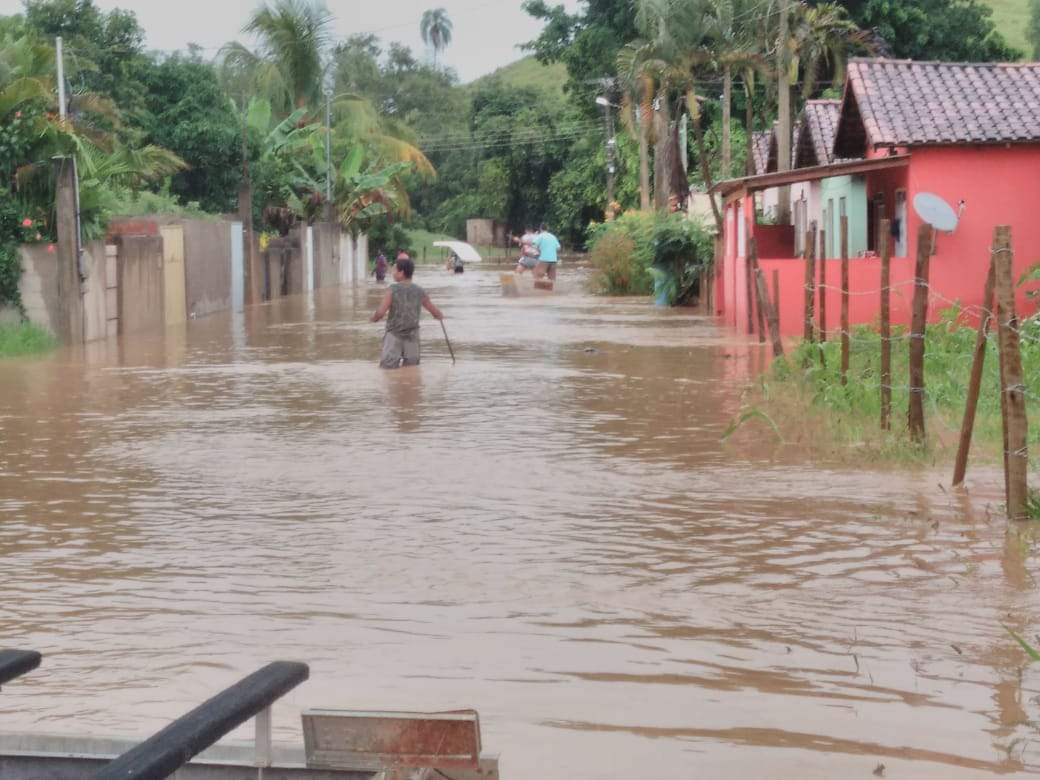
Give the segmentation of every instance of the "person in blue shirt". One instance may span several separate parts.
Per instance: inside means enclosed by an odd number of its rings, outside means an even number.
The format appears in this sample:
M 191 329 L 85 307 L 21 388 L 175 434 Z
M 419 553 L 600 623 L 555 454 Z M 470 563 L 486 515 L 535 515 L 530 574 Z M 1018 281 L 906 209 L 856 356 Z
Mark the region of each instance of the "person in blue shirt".
M 547 225 L 543 223 L 535 240 L 535 245 L 539 249 L 538 263 L 534 271 L 536 279 L 540 279 L 546 276 L 551 280 L 555 281 L 558 261 L 558 253 L 561 245 L 556 236 L 549 232 Z

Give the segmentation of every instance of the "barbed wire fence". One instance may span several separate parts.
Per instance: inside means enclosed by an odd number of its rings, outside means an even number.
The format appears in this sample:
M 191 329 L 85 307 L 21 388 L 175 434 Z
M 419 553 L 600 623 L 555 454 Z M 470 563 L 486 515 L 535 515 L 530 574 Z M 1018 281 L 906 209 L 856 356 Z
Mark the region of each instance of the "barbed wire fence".
M 879 289 L 851 290 L 849 280 L 848 217 L 840 217 L 841 285 L 827 283 L 827 261 L 823 256 L 816 269 L 817 231 L 815 225 L 806 233 L 804 260 L 803 344 L 818 344 L 817 350 L 803 350 L 803 368 L 810 368 L 814 355 L 826 366 L 824 344 L 831 339 L 840 340 L 839 382 L 848 388 L 852 344 L 881 348 L 876 382 L 857 375 L 855 382 L 858 389 L 879 392 L 881 430 L 892 430 L 892 392 L 906 398 L 908 431 L 913 442 L 925 441 L 925 403 L 930 402 L 937 413 L 937 402 L 928 396 L 925 372 L 926 358 L 939 356 L 928 351 L 927 318 L 929 304 L 938 301 L 956 309 L 959 316 L 978 321 L 953 477 L 955 487 L 964 481 L 981 390 L 986 351 L 997 352 L 1006 502 L 1009 519 L 1024 520 L 1029 515 L 1028 468 L 1028 424 L 1025 407 L 1026 399 L 1040 402 L 1040 395 L 1031 392 L 1024 382 L 1021 343 L 1040 344 L 1040 334 L 1034 329 L 1023 329 L 1015 307 L 1015 288 L 1012 273 L 1013 251 L 1009 226 L 997 226 L 994 230 L 990 261 L 981 304 L 964 305 L 929 284 L 929 266 L 934 244 L 934 228 L 924 223 L 918 233 L 914 277 L 894 283 L 890 282 L 890 220 L 879 220 L 878 250 L 881 266 L 881 283 Z M 778 322 L 779 294 L 777 272 L 773 276 L 773 296 L 770 300 L 752 236 L 748 253 L 748 332 L 757 330 L 760 342 L 765 342 L 767 326 L 775 357 L 783 355 Z M 877 335 L 849 327 L 850 298 L 874 297 L 880 301 L 880 320 Z M 891 309 L 893 295 L 910 305 L 911 325 L 892 334 Z M 907 383 L 892 380 L 892 348 L 904 344 L 908 350 Z M 841 303 L 840 326 L 827 328 L 827 291 L 839 293 Z M 959 383 L 961 379 L 948 370 L 945 379 Z M 826 246 L 823 231 L 819 231 L 820 246 Z

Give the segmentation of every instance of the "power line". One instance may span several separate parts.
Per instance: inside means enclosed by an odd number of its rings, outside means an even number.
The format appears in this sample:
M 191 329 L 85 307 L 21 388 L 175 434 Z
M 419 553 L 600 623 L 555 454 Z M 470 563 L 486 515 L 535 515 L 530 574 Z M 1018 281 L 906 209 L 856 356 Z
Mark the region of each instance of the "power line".
M 557 134 L 563 132 L 591 130 L 599 128 L 600 122 L 589 120 L 571 125 L 561 126 L 554 128 L 533 128 L 526 130 L 517 131 L 511 128 L 473 133 L 463 131 L 436 136 L 422 136 L 418 137 L 418 144 L 436 146 L 448 144 L 484 141 L 489 142 L 505 138 L 515 138 L 527 136 L 540 136 Z
M 571 131 L 567 133 L 547 134 L 540 136 L 524 137 L 516 139 L 508 139 L 487 143 L 478 142 L 449 145 L 438 147 L 419 147 L 426 153 L 440 153 L 454 151 L 478 150 L 508 147 L 517 147 L 548 143 L 555 141 L 570 141 L 592 136 L 599 129 L 589 129 L 578 131 Z

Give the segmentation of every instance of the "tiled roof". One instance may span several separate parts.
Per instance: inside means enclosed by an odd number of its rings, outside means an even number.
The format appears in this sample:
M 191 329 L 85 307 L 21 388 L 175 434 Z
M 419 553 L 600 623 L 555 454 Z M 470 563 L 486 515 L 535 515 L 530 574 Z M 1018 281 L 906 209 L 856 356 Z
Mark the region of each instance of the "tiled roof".
M 762 174 L 767 172 L 769 159 L 770 146 L 773 134 L 773 130 L 765 130 L 763 131 L 756 131 L 752 133 L 753 171 L 756 174 Z
M 1040 142 L 1040 64 L 966 64 L 874 59 L 852 59 L 849 64 L 841 117 L 835 142 L 838 156 L 862 156 L 868 147 Z
M 828 164 L 834 161 L 834 143 L 840 113 L 841 101 L 835 100 L 810 100 L 806 104 L 803 112 L 801 130 L 796 138 L 795 167 L 808 167 Z

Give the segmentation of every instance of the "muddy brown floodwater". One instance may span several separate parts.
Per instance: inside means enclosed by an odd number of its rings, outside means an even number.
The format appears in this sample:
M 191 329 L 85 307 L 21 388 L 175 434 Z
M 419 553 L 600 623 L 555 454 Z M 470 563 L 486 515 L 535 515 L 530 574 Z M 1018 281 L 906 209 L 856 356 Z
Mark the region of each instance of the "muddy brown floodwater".
M 458 362 L 452 367 L 435 321 L 423 320 L 424 360 L 420 370 L 383 373 L 376 366 L 381 328 L 365 321 L 381 294 L 377 288 L 335 289 L 189 323 L 186 328 L 0 365 L 0 644 L 43 651 L 44 667 L 0 693 L 0 730 L 143 736 L 270 659 L 309 661 L 312 678 L 274 708 L 278 739 L 299 740 L 299 710 L 311 706 L 388 709 L 478 708 L 487 750 L 501 751 L 503 778 L 869 778 L 881 763 L 888 778 L 954 778 L 1040 769 L 1040 672 L 1029 668 L 1001 624 L 1034 636 L 1040 627 L 1034 542 L 1000 519 L 997 475 L 977 472 L 969 496 L 943 492 L 937 472 L 814 465 L 745 430 L 737 443 L 720 443 L 757 354 L 693 313 L 656 309 L 643 300 L 601 300 L 581 294 L 581 271 L 566 274 L 558 295 L 503 300 L 492 272 L 421 269 L 419 277 L 446 312 Z

